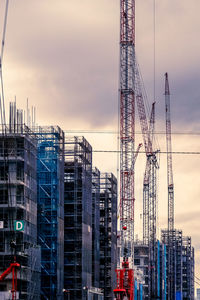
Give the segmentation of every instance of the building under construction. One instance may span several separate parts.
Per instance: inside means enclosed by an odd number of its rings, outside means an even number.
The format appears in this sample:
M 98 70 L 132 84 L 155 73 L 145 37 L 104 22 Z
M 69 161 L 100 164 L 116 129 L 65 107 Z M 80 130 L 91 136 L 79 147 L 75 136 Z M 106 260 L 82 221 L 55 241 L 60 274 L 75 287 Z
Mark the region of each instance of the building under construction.
M 173 238 L 174 236 L 173 245 L 173 267 L 175 271 L 173 275 L 175 284 L 174 284 L 173 289 L 174 299 L 190 300 L 194 300 L 194 249 L 191 245 L 191 237 L 184 237 L 182 234 L 182 230 L 174 230 Z M 168 293 L 169 275 L 170 277 L 168 266 L 169 252 L 168 245 L 168 241 L 169 237 L 168 234 L 168 230 L 162 230 L 161 235 L 162 242 L 166 245 L 166 256 L 167 260 L 166 265 L 166 294 L 168 298 Z
M 101 173 L 100 186 L 100 248 L 100 286 L 104 291 L 104 300 L 112 300 L 114 295 L 113 296 L 113 291 L 116 284 L 116 278 L 115 271 L 117 264 L 117 181 L 115 177 L 112 173 Z
M 93 168 L 92 173 L 92 286 L 95 287 L 99 288 L 100 282 L 100 172 L 97 168 Z
M 194 300 L 194 249 L 191 244 L 191 237 L 183 237 L 182 256 L 183 265 L 182 266 L 182 286 L 183 300 L 189 299 Z
M 70 300 L 87 299 L 88 290 L 92 285 L 92 146 L 82 137 L 65 137 L 65 157 L 64 180 L 64 213 L 65 217 L 64 228 L 64 288 L 69 291 L 70 296 Z
M 22 124 L 22 113 L 16 109 L 15 104 L 10 104 L 10 123 L 6 131 L 0 134 L 0 225 L 0 275 L 9 267 L 11 263 L 17 262 L 20 266 L 17 271 L 17 278 L 14 271 L 0 282 L 0 299 L 11 299 L 11 297 L 18 297 L 13 299 L 40 299 L 40 275 L 41 267 L 40 248 L 37 244 L 37 172 L 37 142 L 34 135 L 32 135 L 27 127 Z M 15 294 L 15 288 L 12 283 L 17 284 L 17 291 Z
M 113 291 L 115 279 L 116 257 L 117 221 L 117 181 L 113 174 L 103 172 L 100 176 L 100 171 L 96 168 L 92 168 L 92 148 L 85 138 L 81 137 L 65 137 L 65 159 L 64 182 L 64 212 L 65 216 L 64 229 L 65 237 L 64 260 L 64 288 L 68 291 L 70 299 L 98 299 L 102 299 L 102 291 L 104 291 L 104 299 L 113 299 Z
M 63 299 L 65 292 L 69 299 L 103 299 L 113 299 L 113 290 L 116 283 L 115 272 L 117 260 L 117 181 L 113 173 L 102 173 L 96 168 L 92 167 L 92 146 L 82 137 L 64 137 L 63 131 L 58 127 L 38 127 L 31 130 L 25 125 L 17 126 L 11 117 L 11 123 L 6 133 L 0 135 L 0 234 L 1 240 L 0 263 L 1 273 L 9 267 L 10 263 L 16 261 L 21 265 L 18 271 L 17 290 L 17 299 Z M 191 244 L 191 238 L 182 236 L 182 230 L 174 230 L 173 253 L 173 263 L 175 284 L 174 289 L 175 299 L 194 300 L 194 250 Z M 168 249 L 169 233 L 168 229 L 162 230 L 161 243 L 155 240 L 155 295 L 153 299 L 168 299 L 169 274 L 168 265 L 169 253 Z M 149 276 L 149 245 L 136 241 L 134 247 L 135 299 L 149 299 L 149 287 L 151 280 Z M 12 275 L 10 274 L 0 285 L 1 299 L 10 299 L 10 290 L 12 290 Z M 16 114 L 12 108 L 12 115 Z
M 64 269 L 63 265 L 64 255 L 64 132 L 58 127 L 49 126 L 51 127 L 42 127 L 34 128 L 34 133 L 37 140 L 37 194 L 38 210 L 37 215 L 38 237 L 38 242 L 41 247 L 41 299 L 63 299 L 63 287 Z

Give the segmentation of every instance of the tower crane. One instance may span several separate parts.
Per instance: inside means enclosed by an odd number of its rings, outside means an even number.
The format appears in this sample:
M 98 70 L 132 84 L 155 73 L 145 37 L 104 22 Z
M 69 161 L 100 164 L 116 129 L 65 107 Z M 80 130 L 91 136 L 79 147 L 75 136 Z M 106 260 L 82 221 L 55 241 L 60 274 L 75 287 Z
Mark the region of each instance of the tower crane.
M 168 300 L 173 299 L 174 299 L 175 295 L 175 278 L 174 273 L 175 275 L 174 264 L 174 253 L 173 249 L 174 237 L 174 185 L 173 181 L 172 158 L 172 153 L 171 132 L 171 128 L 170 105 L 170 91 L 169 86 L 168 73 L 166 73 L 165 76 L 165 102 L 166 124 L 166 134 L 167 156 L 167 174 L 168 196 L 168 283 Z
M 142 86 L 138 66 L 136 62 L 135 51 L 135 0 L 120 0 L 120 87 L 119 91 L 120 95 L 120 243 L 121 247 L 120 256 L 120 267 L 116 270 L 117 276 L 117 288 L 114 290 L 115 298 L 119 300 L 124 299 L 134 300 L 134 212 L 134 172 L 135 158 L 134 154 L 135 140 L 135 104 L 137 103 L 139 117 L 142 130 L 145 151 L 148 158 L 153 155 L 152 143 L 150 139 L 147 119 L 144 104 L 144 99 L 142 91 Z
M 135 135 L 135 0 L 120 0 L 120 92 L 120 171 L 120 241 L 121 247 L 120 260 L 121 266 L 116 270 L 117 276 L 117 287 L 114 291 L 116 299 L 125 299 L 134 300 L 134 273 L 133 269 L 134 261 L 134 200 L 134 157 Z
M 142 132 L 143 136 L 143 141 L 145 146 L 146 158 L 146 165 L 143 188 L 143 214 L 144 218 L 143 222 L 143 237 L 144 243 L 149 246 L 149 280 L 148 284 L 149 288 L 149 292 L 148 295 L 149 299 L 155 299 L 157 296 L 156 273 L 156 221 L 157 191 L 157 170 L 159 166 L 157 158 L 157 154 L 160 150 L 154 151 L 153 148 L 153 142 L 155 122 L 155 101 L 152 105 L 152 109 L 150 118 L 149 125 L 148 124 L 144 103 L 144 98 L 145 96 L 143 91 L 142 82 L 139 71 L 139 66 L 136 69 L 136 98 L 139 118 Z
M 158 295 L 157 283 L 156 276 L 156 271 L 157 267 L 156 262 L 156 244 L 157 240 L 156 235 L 157 208 L 157 170 L 159 166 L 157 158 L 157 154 L 159 151 L 154 149 L 151 155 L 147 156 L 147 161 L 145 173 L 143 191 L 144 189 L 144 196 L 143 201 L 146 202 L 143 208 L 144 212 L 144 218 L 146 215 L 146 225 L 147 240 L 149 248 L 149 282 L 148 284 L 149 288 L 148 299 L 157 299 Z M 149 138 L 153 149 L 154 132 L 155 126 L 155 101 L 152 105 L 152 109 L 150 118 L 149 129 Z
M 145 171 L 144 177 L 143 188 L 143 243 L 147 245 L 149 244 L 149 187 L 150 167 L 150 158 L 149 160 L 147 155 L 147 157 Z M 150 115 L 149 128 L 149 142 L 153 143 L 153 138 L 155 123 L 155 101 L 152 105 L 151 116 Z

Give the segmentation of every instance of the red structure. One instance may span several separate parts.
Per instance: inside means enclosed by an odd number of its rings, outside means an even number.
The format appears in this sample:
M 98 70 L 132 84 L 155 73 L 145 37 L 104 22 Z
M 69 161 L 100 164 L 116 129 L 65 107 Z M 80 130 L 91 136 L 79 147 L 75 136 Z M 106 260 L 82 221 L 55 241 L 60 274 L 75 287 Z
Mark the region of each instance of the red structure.
M 117 276 L 117 287 L 114 291 L 115 295 L 115 299 L 119 300 L 126 299 L 134 300 L 134 274 L 133 269 L 129 269 L 129 263 L 127 262 L 123 263 L 122 264 L 122 269 L 120 269 L 116 270 Z
M 12 300 L 16 300 L 17 284 L 17 268 L 20 267 L 20 264 L 16 262 L 12 263 L 10 265 L 3 273 L 0 277 L 0 281 L 3 281 L 11 272 L 12 274 L 12 289 L 11 294 L 12 292 Z

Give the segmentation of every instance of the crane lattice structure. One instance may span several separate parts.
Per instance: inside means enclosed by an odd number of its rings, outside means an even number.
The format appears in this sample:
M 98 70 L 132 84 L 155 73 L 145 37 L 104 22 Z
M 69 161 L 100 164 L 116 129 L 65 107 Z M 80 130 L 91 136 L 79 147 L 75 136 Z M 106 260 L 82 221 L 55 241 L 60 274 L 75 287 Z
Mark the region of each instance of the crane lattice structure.
M 144 197 L 146 196 L 145 193 L 147 188 L 147 197 L 149 198 L 143 200 L 145 202 L 144 210 L 148 209 L 148 212 L 146 214 L 148 218 L 148 235 L 149 257 L 149 291 L 148 295 L 149 299 L 157 299 L 157 288 L 156 271 L 157 267 L 156 262 L 156 246 L 157 242 L 156 233 L 157 209 L 157 171 L 159 167 L 157 157 L 158 149 L 157 151 L 153 151 L 147 158 L 147 163 L 145 173 L 143 191 L 144 189 Z M 155 101 L 152 105 L 152 110 L 150 119 L 149 130 L 149 136 L 152 148 L 153 149 L 154 132 L 155 126 Z
M 144 103 L 144 92 L 138 66 L 136 62 L 135 51 L 135 0 L 120 0 L 120 229 L 121 257 L 121 263 L 120 267 L 117 271 L 117 288 L 114 290 L 116 299 L 128 299 L 132 300 L 134 296 L 134 274 L 133 270 L 134 264 L 134 180 L 134 168 L 135 162 L 140 146 L 138 148 L 134 157 L 135 139 L 135 104 L 137 103 L 139 117 L 142 130 L 144 144 L 146 155 L 148 159 L 148 167 L 147 176 L 151 178 L 149 186 L 149 194 L 152 198 L 152 209 L 149 215 L 154 216 L 156 208 L 155 191 L 156 187 L 155 172 L 155 153 L 153 153 L 151 137 L 153 133 L 155 118 L 155 113 L 153 108 L 152 116 L 149 127 L 147 120 Z M 155 216 L 148 229 L 148 235 L 150 230 L 155 238 L 156 235 L 155 229 L 156 227 Z
M 121 268 L 117 270 L 117 289 L 114 290 L 116 299 L 127 299 L 134 300 L 134 277 L 133 266 L 134 262 L 133 258 L 134 254 L 134 178 L 134 160 L 135 132 L 135 0 L 120 0 L 120 231 L 121 253 L 120 255 L 122 259 Z
M 149 210 L 150 200 L 149 202 L 150 190 L 150 176 L 151 172 L 152 156 L 153 152 L 148 152 L 147 155 L 145 172 L 144 176 L 143 189 L 143 243 L 147 245 L 149 244 L 150 219 L 148 218 L 150 217 Z M 155 123 L 155 101 L 152 105 L 152 109 L 150 118 L 149 127 L 149 148 L 151 147 L 152 149 L 153 138 Z
M 143 243 L 149 246 L 149 280 L 148 284 L 149 290 L 148 295 L 149 299 L 153 299 L 157 297 L 156 270 L 156 231 L 157 209 L 157 170 L 159 166 L 157 158 L 157 154 L 159 150 L 154 151 L 153 146 L 155 123 L 155 101 L 152 105 L 152 109 L 149 124 L 148 123 L 144 103 L 145 94 L 144 93 L 144 89 L 142 85 L 142 80 L 139 71 L 139 66 L 136 69 L 136 94 L 137 94 L 136 98 L 139 118 L 142 132 L 143 136 L 143 141 L 145 146 L 146 158 L 146 166 L 144 178 L 143 189 Z
M 170 93 L 168 75 L 166 72 L 165 77 L 165 101 L 166 123 L 166 134 L 167 156 L 167 174 L 168 196 L 168 269 L 168 274 L 167 278 L 168 278 L 167 282 L 168 286 L 168 300 L 173 299 L 174 299 L 175 295 L 175 284 L 174 253 L 173 249 L 174 243 L 174 185 L 173 181 L 172 158 L 172 151 L 171 132 L 171 128 L 170 105 Z

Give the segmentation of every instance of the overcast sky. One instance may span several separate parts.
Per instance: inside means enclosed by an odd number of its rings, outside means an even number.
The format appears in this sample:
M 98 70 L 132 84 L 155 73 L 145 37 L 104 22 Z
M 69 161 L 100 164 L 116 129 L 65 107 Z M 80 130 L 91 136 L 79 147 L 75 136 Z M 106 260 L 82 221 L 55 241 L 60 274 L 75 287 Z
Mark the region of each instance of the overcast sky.
M 65 130 L 117 130 L 118 108 L 119 43 L 119 0 L 19 0 L 10 0 L 7 31 L 3 66 L 6 102 L 12 101 L 16 95 L 18 108 L 25 108 L 27 96 L 31 105 L 35 105 L 37 110 L 37 122 L 41 125 L 58 125 Z M 200 132 L 200 44 L 199 40 L 200 24 L 199 12 L 200 8 L 200 0 L 176 0 L 172 1 L 164 0 L 156 0 L 156 29 L 155 33 L 156 41 L 156 93 L 157 131 L 164 130 L 164 74 L 167 70 L 169 75 L 171 94 L 171 104 L 172 132 Z M 191 235 L 196 255 L 196 275 L 200 278 L 200 236 L 199 231 L 200 201 L 200 155 L 177 155 L 173 155 L 173 164 L 175 191 L 176 228 L 183 229 L 184 235 Z M 150 104 L 153 100 L 153 35 L 153 0 L 137 0 L 136 5 L 136 48 L 137 56 L 142 72 Z M 161 153 L 159 188 L 159 221 L 161 229 L 167 225 L 166 156 Z M 142 183 L 144 170 L 145 158 L 141 153 L 138 158 L 136 169 L 136 232 L 141 230 L 142 196 Z M 172 135 L 173 151 L 200 151 L 200 135 Z M 107 134 L 85 134 L 94 149 L 117 149 L 117 135 Z M 94 154 L 94 164 L 102 171 L 111 171 L 117 174 L 117 157 L 113 154 Z M 0 24 L 2 29 L 3 21 L 3 11 L 6 1 L 0 0 Z M 165 136 L 157 135 L 161 150 L 165 151 Z M 141 135 L 137 135 L 136 144 L 142 141 Z

